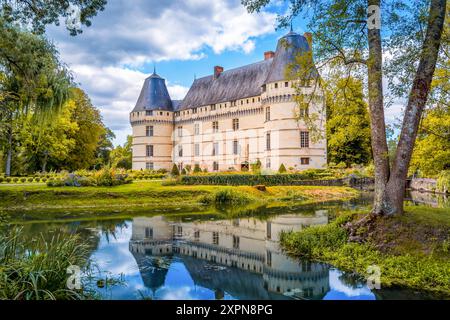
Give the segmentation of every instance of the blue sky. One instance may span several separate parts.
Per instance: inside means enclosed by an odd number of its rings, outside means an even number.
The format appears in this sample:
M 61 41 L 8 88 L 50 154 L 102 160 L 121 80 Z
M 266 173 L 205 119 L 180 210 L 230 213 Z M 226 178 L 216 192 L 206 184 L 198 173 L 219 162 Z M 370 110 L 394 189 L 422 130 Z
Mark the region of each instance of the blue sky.
M 186 93 L 194 78 L 211 74 L 214 66 L 219 65 L 229 69 L 262 60 L 264 51 L 275 50 L 278 39 L 289 30 L 275 31 L 277 13 L 283 13 L 286 8 L 283 0 L 273 0 L 270 6 L 259 13 L 249 14 L 238 0 L 109 0 L 105 10 L 101 12 L 93 19 L 91 27 L 85 28 L 82 34 L 75 37 L 70 36 L 64 26 L 50 26 L 47 31 L 49 38 L 53 40 L 60 52 L 61 58 L 73 71 L 75 80 L 90 97 L 94 105 L 100 109 L 105 123 L 116 135 L 115 144 L 123 144 L 131 130 L 129 122 L 129 112 L 133 109 L 145 78 L 152 73 L 154 64 L 156 65 L 157 73 L 166 79 L 169 91 L 173 99 L 182 99 Z M 299 17 L 294 22 L 294 30 L 299 33 L 305 32 L 305 22 Z M 387 118 L 396 116 L 397 108 L 387 112 Z

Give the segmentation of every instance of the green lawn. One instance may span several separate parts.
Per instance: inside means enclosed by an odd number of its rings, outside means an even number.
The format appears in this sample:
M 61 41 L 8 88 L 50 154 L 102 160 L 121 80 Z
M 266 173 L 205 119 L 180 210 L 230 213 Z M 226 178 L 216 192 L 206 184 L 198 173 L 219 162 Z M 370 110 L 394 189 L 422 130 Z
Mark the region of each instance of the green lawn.
M 89 214 L 95 213 L 99 214 L 124 213 L 150 211 L 163 213 L 184 212 L 207 212 L 211 211 L 205 200 L 225 190 L 231 190 L 233 196 L 246 199 L 246 203 L 256 203 L 274 206 L 292 203 L 310 203 L 326 201 L 345 200 L 357 196 L 358 192 L 353 189 L 345 187 L 334 187 L 288 186 L 269 187 L 264 191 L 260 191 L 253 187 L 209 186 L 188 186 L 182 185 L 164 186 L 161 181 L 140 181 L 130 184 L 113 187 L 62 187 L 56 188 L 43 185 L 0 185 L 0 212 L 6 213 L 10 215 L 51 214 L 55 213 L 70 214 L 75 212 Z
M 433 208 L 423 206 L 417 207 L 407 206 L 404 215 L 396 217 L 384 217 L 376 219 L 372 224 L 360 227 L 357 231 L 364 241 L 362 243 L 350 242 L 347 230 L 344 226 L 349 222 L 360 220 L 366 214 L 362 213 L 344 213 L 340 215 L 329 225 L 308 228 L 300 232 L 283 234 L 281 242 L 285 250 L 292 255 L 308 257 L 314 260 L 329 263 L 336 267 L 346 271 L 356 272 L 363 276 L 367 276 L 367 268 L 372 265 L 378 265 L 381 270 L 381 285 L 385 287 L 399 286 L 434 292 L 446 298 L 450 298 L 450 210 Z

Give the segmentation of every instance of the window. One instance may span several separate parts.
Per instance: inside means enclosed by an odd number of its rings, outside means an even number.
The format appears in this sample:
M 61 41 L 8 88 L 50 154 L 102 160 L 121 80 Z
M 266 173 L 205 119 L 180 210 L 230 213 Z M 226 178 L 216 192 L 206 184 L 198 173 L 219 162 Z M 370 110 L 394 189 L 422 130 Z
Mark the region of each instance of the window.
M 146 165 L 146 169 L 149 170 L 154 170 L 154 163 L 152 162 L 147 162 Z
M 214 156 L 219 155 L 219 145 L 216 141 L 214 144 L 213 142 L 213 146 L 212 155 Z
M 161 117 L 163 114 L 163 112 L 160 112 Z
M 220 244 L 219 243 L 219 233 L 217 232 L 213 232 L 213 236 L 212 234 L 213 239 L 211 240 L 213 240 L 213 244 L 216 245 Z
M 289 86 L 289 82 L 285 82 L 285 87 L 288 87 Z
M 267 222 L 266 231 L 267 239 L 269 239 L 270 241 L 271 237 L 271 222 Z
M 213 132 L 217 133 L 219 130 L 219 125 L 218 121 L 214 121 L 212 124 L 213 130 Z
M 301 165 L 309 165 L 310 163 L 310 158 L 301 158 Z
M 213 162 L 213 171 L 219 171 L 219 166 L 218 162 Z
M 267 251 L 267 264 L 270 268 L 272 265 L 272 253 L 269 251 Z
M 233 153 L 234 155 L 238 155 L 238 148 L 239 150 L 238 140 L 234 140 L 233 143 Z
M 194 133 L 195 135 L 199 135 L 200 133 L 200 124 L 196 123 L 194 126 Z
M 152 145 L 147 145 L 146 148 L 146 156 L 149 157 L 153 157 L 154 155 L 154 146 Z
M 278 87 L 278 83 L 275 83 L 275 89 L 279 88 Z
M 152 137 L 154 134 L 154 127 L 152 126 L 147 126 L 146 129 L 146 136 L 148 137 Z
M 200 230 L 199 232 L 198 230 L 194 232 L 194 238 L 197 240 L 199 240 L 200 236 Z
M 268 133 L 266 135 L 266 150 L 271 150 L 271 135 L 272 134 Z
M 184 146 L 180 145 L 178 147 L 178 153 L 179 157 L 183 157 L 183 147 Z
M 192 110 L 193 114 L 196 114 L 197 112 L 197 108 L 193 108 Z
M 270 107 L 266 107 L 266 110 L 265 115 L 266 121 L 270 121 L 271 120 Z
M 233 119 L 232 122 L 232 126 L 234 131 L 240 130 L 239 129 L 239 119 Z
M 300 134 L 300 147 L 303 148 L 309 148 L 309 132 L 305 131 L 301 131 Z
M 272 159 L 268 158 L 266 160 L 266 169 L 270 169 L 271 167 L 271 160 Z
M 212 105 L 211 106 L 211 111 L 217 110 L 216 109 L 216 105 L 214 104 Z
M 199 144 L 195 144 L 194 147 L 194 152 L 195 156 L 200 156 L 200 146 Z
M 178 128 L 178 137 L 182 137 L 183 135 L 183 128 L 184 127 L 180 126 Z
M 145 239 L 153 239 L 153 228 L 147 227 L 145 229 Z
M 146 116 L 153 116 L 153 110 L 147 110 L 146 112 Z
M 236 236 L 233 235 L 233 248 L 235 249 L 239 249 L 240 243 L 240 237 Z
M 266 84 L 262 85 L 262 92 L 266 92 L 266 85 L 264 85 Z

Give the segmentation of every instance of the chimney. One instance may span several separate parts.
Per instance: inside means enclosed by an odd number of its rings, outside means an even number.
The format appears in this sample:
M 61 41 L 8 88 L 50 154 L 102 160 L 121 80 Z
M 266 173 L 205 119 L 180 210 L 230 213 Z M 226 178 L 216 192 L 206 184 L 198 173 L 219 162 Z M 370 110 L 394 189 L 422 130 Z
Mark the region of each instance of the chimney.
M 313 36 L 312 33 L 308 32 L 306 32 L 305 31 L 304 36 L 306 39 L 309 45 L 310 49 L 312 49 L 313 40 Z
M 224 70 L 224 68 L 220 66 L 215 66 L 214 69 L 214 79 L 217 79 Z
M 266 51 L 268 52 L 264 52 L 264 60 L 267 60 L 273 58 L 275 54 L 275 52 L 271 51 Z

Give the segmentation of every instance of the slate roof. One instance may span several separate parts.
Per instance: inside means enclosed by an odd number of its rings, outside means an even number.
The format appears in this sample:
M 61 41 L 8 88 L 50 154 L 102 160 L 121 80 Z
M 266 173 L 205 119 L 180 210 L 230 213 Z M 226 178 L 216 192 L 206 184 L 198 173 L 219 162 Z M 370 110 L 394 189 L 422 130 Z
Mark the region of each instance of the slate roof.
M 307 40 L 304 36 L 291 31 L 280 39 L 278 42 L 274 58 L 269 59 L 237 68 L 224 71 L 220 76 L 216 78 L 212 75 L 200 78 L 195 80 L 189 90 L 186 96 L 182 101 L 176 100 L 171 100 L 165 84 L 165 80 L 154 72 L 150 77 L 146 79 L 135 108 L 132 112 L 147 110 L 158 110 L 177 111 L 191 108 L 237 100 L 260 95 L 262 85 L 273 82 L 284 80 L 286 67 L 291 62 L 299 51 L 305 52 L 311 50 Z M 317 70 L 313 69 L 313 76 L 317 76 Z
M 259 95 L 261 92 L 261 87 L 264 83 L 271 65 L 272 59 L 225 71 L 215 80 L 213 75 L 200 78 L 195 80 L 182 103 L 180 109 L 185 109 L 240 99 Z
M 139 97 L 133 112 L 149 110 L 156 110 L 173 111 L 173 104 L 167 89 L 165 82 L 166 81 L 154 72 L 151 76 L 146 79 L 143 86 Z

